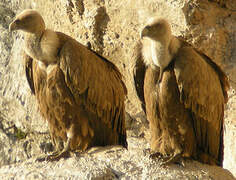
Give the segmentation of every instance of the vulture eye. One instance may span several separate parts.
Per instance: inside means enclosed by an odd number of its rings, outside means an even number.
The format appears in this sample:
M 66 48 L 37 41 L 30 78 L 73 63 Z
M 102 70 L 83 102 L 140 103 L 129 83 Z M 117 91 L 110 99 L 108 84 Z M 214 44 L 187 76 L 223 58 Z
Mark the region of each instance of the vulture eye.
M 150 29 L 152 27 L 149 25 L 145 27 L 147 28 L 145 29 Z
M 16 22 L 14 23 L 19 24 L 20 22 L 20 20 L 18 19 L 14 21 Z

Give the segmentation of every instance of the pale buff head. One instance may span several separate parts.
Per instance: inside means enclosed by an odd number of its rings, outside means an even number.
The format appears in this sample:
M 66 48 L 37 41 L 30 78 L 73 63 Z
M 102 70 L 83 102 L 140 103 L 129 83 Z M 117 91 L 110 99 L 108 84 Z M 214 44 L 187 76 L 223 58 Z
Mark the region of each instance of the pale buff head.
M 45 25 L 44 21 L 42 17 L 36 10 L 28 9 L 26 10 L 25 10 L 18 15 L 16 17 L 13 22 L 9 25 L 9 29 L 10 31 L 21 30 L 30 33 L 36 34 L 41 32 L 45 30 Z
M 151 39 L 155 41 L 164 42 L 169 42 L 171 38 L 171 29 L 170 25 L 165 19 L 159 18 L 160 19 L 152 18 L 154 19 L 150 19 L 144 28 L 142 29 L 141 34 L 141 38 L 145 38 L 146 37 Z
M 162 77 L 164 70 L 169 64 L 177 52 L 180 46 L 180 44 L 178 40 L 171 33 L 171 27 L 167 20 L 159 18 L 160 19 L 154 18 L 149 20 L 147 24 L 142 30 L 140 35 L 142 40 L 142 53 L 145 64 L 150 66 L 155 69 L 158 67 L 160 68 L 159 82 L 161 82 Z

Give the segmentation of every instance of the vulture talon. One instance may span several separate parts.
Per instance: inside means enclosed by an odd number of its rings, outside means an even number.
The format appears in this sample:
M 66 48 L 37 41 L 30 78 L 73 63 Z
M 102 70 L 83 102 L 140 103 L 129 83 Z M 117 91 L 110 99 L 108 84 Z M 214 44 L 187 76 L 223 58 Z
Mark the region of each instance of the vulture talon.
M 67 150 L 64 151 L 63 149 L 63 151 L 56 155 L 51 155 L 47 157 L 47 161 L 57 161 L 61 159 L 61 158 L 65 158 L 66 159 L 70 157 L 71 156 L 71 152 Z
M 66 158 L 70 157 L 70 152 L 68 151 L 64 151 L 64 150 L 60 152 L 57 151 L 52 153 L 53 154 L 48 155 L 44 155 L 36 158 L 35 160 L 36 162 L 51 161 L 57 161 L 62 158 Z
M 161 166 L 164 166 L 169 165 L 175 163 L 180 164 L 180 162 L 182 158 L 181 153 L 179 153 L 171 156 L 163 157 L 162 159 Z

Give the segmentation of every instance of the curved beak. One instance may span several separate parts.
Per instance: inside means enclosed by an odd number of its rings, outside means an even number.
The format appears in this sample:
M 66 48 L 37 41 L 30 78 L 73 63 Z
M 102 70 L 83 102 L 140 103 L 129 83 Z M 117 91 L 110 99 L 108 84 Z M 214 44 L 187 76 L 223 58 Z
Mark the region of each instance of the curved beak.
M 146 27 L 141 31 L 140 36 L 140 38 L 143 39 L 143 37 L 148 35 L 149 31 L 150 30 Z
M 11 32 L 18 29 L 17 28 L 15 21 L 14 20 L 11 24 L 10 22 L 9 29 L 10 33 Z

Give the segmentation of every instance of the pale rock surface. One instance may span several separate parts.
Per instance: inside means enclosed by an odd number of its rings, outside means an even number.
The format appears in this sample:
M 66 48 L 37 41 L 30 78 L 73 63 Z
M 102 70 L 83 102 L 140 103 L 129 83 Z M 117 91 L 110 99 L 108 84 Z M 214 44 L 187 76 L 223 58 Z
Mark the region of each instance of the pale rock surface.
M 0 179 L 73 179 L 94 179 L 98 180 L 123 179 L 156 179 L 171 180 L 180 179 L 187 180 L 191 179 L 218 180 L 233 180 L 234 178 L 230 172 L 218 167 L 205 165 L 197 162 L 190 161 L 186 161 L 184 168 L 178 165 L 173 165 L 166 167 L 160 167 L 159 162 L 151 160 L 145 150 L 148 146 L 146 142 L 143 138 L 135 139 L 137 138 L 129 138 L 129 151 L 123 148 L 118 147 L 92 148 L 88 153 L 75 157 L 70 158 L 66 160 L 62 159 L 56 162 L 48 162 L 38 163 L 31 159 L 19 164 L 5 166 L 0 169 Z
M 40 179 L 67 178 L 65 177 L 92 179 L 92 177 L 103 177 L 108 176 L 112 179 L 118 178 L 149 179 L 153 177 L 167 179 L 219 179 L 232 178 L 229 172 L 217 167 L 213 167 L 190 161 L 186 162 L 186 168 L 182 168 L 177 165 L 173 165 L 169 168 L 160 168 L 157 162 L 151 161 L 145 151 L 148 147 L 147 140 L 149 139 L 148 124 L 134 90 L 133 80 L 134 48 L 139 38 L 139 33 L 148 18 L 155 16 L 165 17 L 170 21 L 174 35 L 183 37 L 197 48 L 203 51 L 224 69 L 229 77 L 231 86 L 229 102 L 226 107 L 225 118 L 225 132 L 224 136 L 225 150 L 224 167 L 236 176 L 236 93 L 236 0 L 152 0 L 148 1 L 142 0 L 131 1 L 123 0 L 111 0 L 107 1 L 101 0 L 52 0 L 48 1 L 42 0 L 0 0 L 0 7 L 0 167 L 0 179 L 25 179 Z M 128 97 L 126 102 L 129 151 L 120 150 L 116 148 L 111 150 L 107 149 L 99 153 L 91 154 L 51 163 L 34 163 L 32 159 L 25 161 L 44 152 L 48 153 L 53 150 L 48 133 L 46 122 L 39 114 L 35 99 L 32 95 L 26 81 L 22 59 L 22 47 L 23 37 L 21 33 L 8 33 L 8 26 L 14 16 L 26 8 L 33 8 L 38 10 L 44 18 L 48 28 L 66 33 L 85 45 L 95 50 L 115 63 L 121 71 L 128 89 Z

